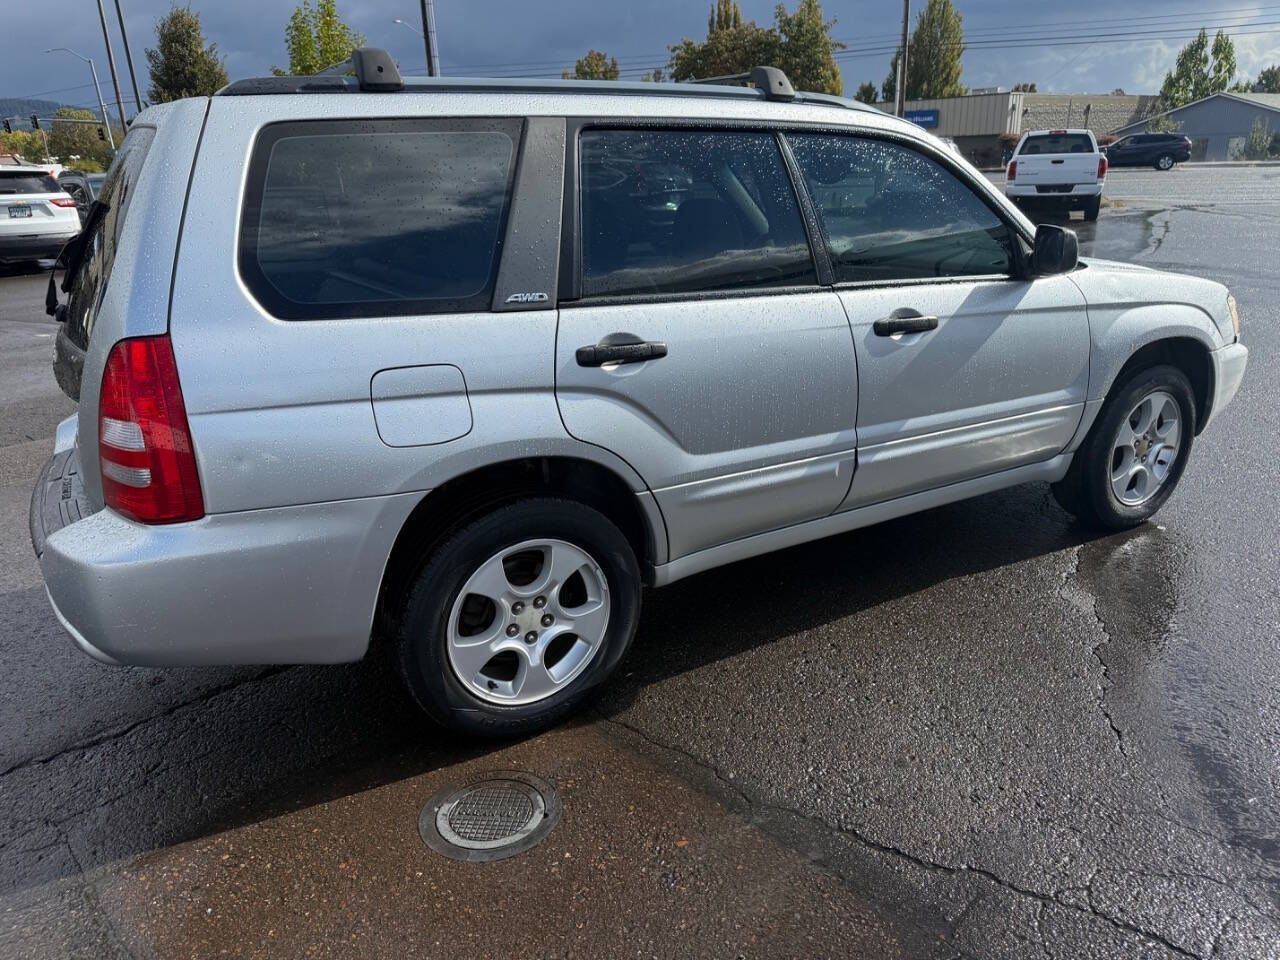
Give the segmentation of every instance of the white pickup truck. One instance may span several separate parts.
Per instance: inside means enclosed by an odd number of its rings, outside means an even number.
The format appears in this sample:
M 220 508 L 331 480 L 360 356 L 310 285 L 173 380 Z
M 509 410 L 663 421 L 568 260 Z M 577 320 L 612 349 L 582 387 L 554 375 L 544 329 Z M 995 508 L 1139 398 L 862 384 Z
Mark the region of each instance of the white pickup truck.
M 1085 129 L 1029 131 L 1019 141 L 1007 169 L 1005 193 L 1020 207 L 1052 208 L 1065 211 L 1082 208 L 1086 220 L 1092 221 L 1098 218 L 1107 168 L 1107 158 L 1100 150 L 1092 133 Z

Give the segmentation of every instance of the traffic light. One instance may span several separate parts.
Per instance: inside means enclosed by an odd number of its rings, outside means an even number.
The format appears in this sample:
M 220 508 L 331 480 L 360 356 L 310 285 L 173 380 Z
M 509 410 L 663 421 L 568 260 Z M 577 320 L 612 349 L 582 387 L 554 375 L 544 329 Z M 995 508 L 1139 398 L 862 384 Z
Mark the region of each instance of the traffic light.
M 9 119 L 3 119 L 3 126 L 5 134 L 10 134 L 13 132 L 11 123 Z
M 33 113 L 30 117 L 31 126 L 32 132 L 36 131 L 40 129 L 38 116 Z
M 97 136 L 100 141 L 105 141 L 105 136 L 103 127 L 99 126 L 97 129 Z

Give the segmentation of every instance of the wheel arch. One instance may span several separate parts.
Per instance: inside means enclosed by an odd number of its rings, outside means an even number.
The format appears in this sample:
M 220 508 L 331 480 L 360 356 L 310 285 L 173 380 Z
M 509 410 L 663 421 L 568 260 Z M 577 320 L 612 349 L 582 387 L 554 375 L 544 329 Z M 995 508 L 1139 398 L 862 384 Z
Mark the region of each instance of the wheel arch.
M 457 475 L 427 493 L 408 516 L 397 535 L 388 558 L 379 591 L 375 621 L 376 632 L 385 636 L 393 629 L 404 588 L 435 546 L 457 529 L 496 508 L 531 496 L 548 495 L 574 500 L 600 511 L 619 527 L 632 546 L 647 581 L 653 566 L 666 559 L 666 531 L 656 503 L 647 491 L 634 491 L 620 473 L 595 461 L 577 457 L 544 455 L 507 459 Z
M 1172 366 L 1184 373 L 1192 385 L 1196 406 L 1196 435 L 1200 433 L 1209 416 L 1214 387 L 1213 365 L 1208 346 L 1195 337 L 1176 336 L 1154 340 L 1142 346 L 1131 354 L 1108 385 L 1107 396 L 1111 396 L 1116 387 L 1136 371 L 1164 364 Z

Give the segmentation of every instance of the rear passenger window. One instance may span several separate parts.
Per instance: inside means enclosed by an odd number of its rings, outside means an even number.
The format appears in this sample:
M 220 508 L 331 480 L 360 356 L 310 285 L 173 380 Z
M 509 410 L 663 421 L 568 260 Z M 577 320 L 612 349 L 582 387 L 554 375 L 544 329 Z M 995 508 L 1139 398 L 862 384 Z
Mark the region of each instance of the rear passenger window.
M 488 310 L 503 236 L 521 124 L 520 120 L 319 121 L 269 125 L 255 143 L 241 230 L 240 265 L 250 289 L 273 315 L 289 320 Z
M 1014 240 L 1008 225 L 967 185 L 934 160 L 907 147 L 880 140 L 838 135 L 787 135 L 820 216 L 838 281 L 848 282 L 1003 274 L 1012 273 Z
M 582 223 L 583 295 L 631 295 L 680 293 L 813 284 L 817 279 L 796 197 L 775 138 L 770 133 L 637 130 L 587 130 L 580 137 Z

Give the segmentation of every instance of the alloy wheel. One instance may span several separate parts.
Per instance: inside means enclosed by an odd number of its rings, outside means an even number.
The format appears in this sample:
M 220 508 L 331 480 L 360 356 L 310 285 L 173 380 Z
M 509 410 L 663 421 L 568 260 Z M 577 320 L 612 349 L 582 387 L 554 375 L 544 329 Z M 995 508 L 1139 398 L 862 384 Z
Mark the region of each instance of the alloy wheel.
M 1165 484 L 1179 456 L 1182 437 L 1182 421 L 1181 410 L 1173 395 L 1163 390 L 1156 390 L 1141 398 L 1122 422 L 1114 439 L 1110 467 L 1111 492 L 1122 505 L 1136 508 L 1151 499 Z

